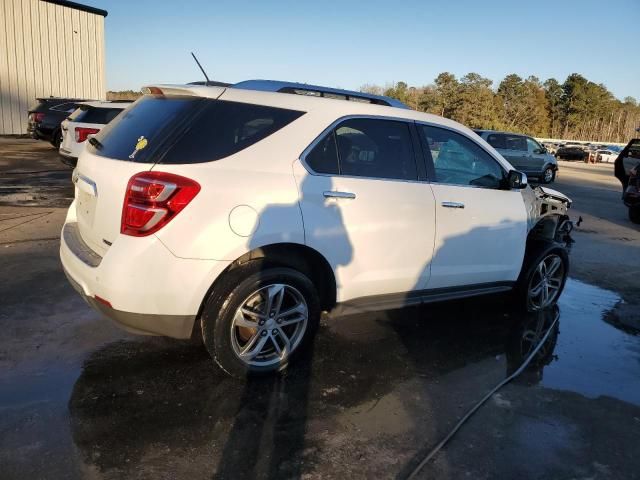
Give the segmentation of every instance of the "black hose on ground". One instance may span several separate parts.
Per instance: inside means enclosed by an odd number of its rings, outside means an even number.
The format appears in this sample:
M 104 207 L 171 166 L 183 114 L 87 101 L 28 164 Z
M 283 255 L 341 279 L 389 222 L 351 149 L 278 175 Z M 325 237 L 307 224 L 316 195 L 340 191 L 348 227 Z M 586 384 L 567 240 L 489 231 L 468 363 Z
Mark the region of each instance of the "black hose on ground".
M 406 478 L 410 480 L 415 478 L 426 464 L 441 450 L 475 412 L 493 395 L 501 388 L 520 375 L 528 366 L 531 361 L 546 342 L 551 332 L 557 323 L 559 316 L 558 311 L 552 323 L 542 339 L 518 369 L 498 384 L 467 412 L 448 434 L 430 451 L 416 467 Z

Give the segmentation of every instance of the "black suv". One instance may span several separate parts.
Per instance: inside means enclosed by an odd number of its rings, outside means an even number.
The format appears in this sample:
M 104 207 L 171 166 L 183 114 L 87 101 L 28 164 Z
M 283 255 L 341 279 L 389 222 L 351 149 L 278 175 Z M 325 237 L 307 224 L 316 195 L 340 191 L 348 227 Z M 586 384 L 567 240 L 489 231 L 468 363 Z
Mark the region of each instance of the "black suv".
M 614 167 L 614 175 L 621 181 L 623 188 L 622 198 L 624 203 L 629 209 L 629 218 L 633 223 L 640 224 L 640 139 L 632 139 L 622 151 L 616 159 Z
M 38 103 L 28 111 L 28 133 L 32 138 L 50 141 L 55 148 L 58 149 L 62 140 L 62 136 L 60 124 L 65 119 L 74 111 L 78 108 L 78 103 L 85 101 L 84 99 L 73 99 L 48 97 L 50 98 L 37 98 Z
M 571 144 L 571 145 L 562 146 L 555 152 L 556 159 L 561 160 L 574 160 L 583 161 L 587 155 L 587 152 L 580 146 Z

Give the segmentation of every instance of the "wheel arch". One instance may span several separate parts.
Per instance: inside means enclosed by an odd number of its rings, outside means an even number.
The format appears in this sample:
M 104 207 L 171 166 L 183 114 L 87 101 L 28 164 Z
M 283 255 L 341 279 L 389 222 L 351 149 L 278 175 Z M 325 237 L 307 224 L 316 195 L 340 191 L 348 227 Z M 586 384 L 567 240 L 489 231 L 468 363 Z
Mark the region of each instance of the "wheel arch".
M 300 271 L 309 277 L 318 291 L 321 301 L 321 310 L 329 310 L 336 304 L 337 288 L 335 273 L 326 259 L 320 252 L 306 245 L 297 243 L 276 243 L 262 246 L 245 253 L 232 262 L 213 282 L 202 301 L 197 317 L 201 317 L 203 309 L 212 292 L 226 276 L 230 272 L 251 262 L 262 262 L 264 266 L 273 267 L 288 267 Z
M 536 245 L 542 242 L 568 243 L 566 236 L 569 235 L 572 229 L 572 225 L 568 216 L 559 214 L 548 214 L 541 217 L 528 232 L 527 239 L 527 251 L 532 245 Z

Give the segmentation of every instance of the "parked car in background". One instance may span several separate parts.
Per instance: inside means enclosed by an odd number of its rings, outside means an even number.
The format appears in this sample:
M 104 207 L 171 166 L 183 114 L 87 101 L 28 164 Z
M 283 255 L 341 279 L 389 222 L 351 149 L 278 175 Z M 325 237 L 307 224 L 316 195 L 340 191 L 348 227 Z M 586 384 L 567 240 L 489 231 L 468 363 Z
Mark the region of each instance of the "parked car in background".
M 554 155 L 557 149 L 558 148 L 556 144 L 549 142 L 543 142 L 542 145 L 547 151 L 549 153 L 552 155 Z
M 624 203 L 629 208 L 629 218 L 633 223 L 640 224 L 640 139 L 632 139 L 622 151 L 615 161 L 614 172 L 615 176 L 620 180 L 623 188 L 622 198 Z
M 584 161 L 588 155 L 584 148 L 578 145 L 574 144 L 567 144 L 557 149 L 555 156 L 559 160 L 578 161 Z
M 62 142 L 62 137 L 61 122 L 77 109 L 79 103 L 86 101 L 82 99 L 56 98 L 51 97 L 47 98 L 37 98 L 38 103 L 28 111 L 28 133 L 32 138 L 45 140 L 50 142 L 57 150 Z
M 566 213 L 572 202 L 562 194 L 543 187 L 529 188 L 525 176 L 471 130 L 451 120 L 411 110 L 397 100 L 368 94 L 285 82 L 248 81 L 228 87 L 188 85 L 153 86 L 143 89 L 144 95 L 87 142 L 73 174 L 76 198 L 70 206 L 61 234 L 60 259 L 71 284 L 91 306 L 132 332 L 184 338 L 201 337 L 216 364 L 236 377 L 282 370 L 294 356 L 309 350 L 322 311 L 350 312 L 392 308 L 510 290 L 523 309 L 540 311 L 556 303 L 565 284 L 569 263 L 566 245 L 572 225 Z
M 606 149 L 601 149 L 596 151 L 596 161 L 599 163 L 614 163 L 619 154 L 619 153 L 612 150 Z
M 523 172 L 529 177 L 544 183 L 550 183 L 554 181 L 558 167 L 555 157 L 549 153 L 541 144 L 531 137 L 525 135 L 514 133 L 489 130 L 474 130 L 476 133 L 494 148 L 519 171 Z
M 92 101 L 79 104 L 77 109 L 66 119 L 61 124 L 61 128 L 63 140 L 59 148 L 59 153 L 64 163 L 71 166 L 75 166 L 79 155 L 85 146 L 88 136 L 96 134 L 107 124 L 125 109 L 131 102 Z

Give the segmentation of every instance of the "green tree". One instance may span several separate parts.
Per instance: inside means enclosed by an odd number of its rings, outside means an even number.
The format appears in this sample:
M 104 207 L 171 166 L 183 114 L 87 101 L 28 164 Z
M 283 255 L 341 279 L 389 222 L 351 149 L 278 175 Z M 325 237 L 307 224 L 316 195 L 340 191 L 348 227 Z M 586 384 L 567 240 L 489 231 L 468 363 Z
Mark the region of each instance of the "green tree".
M 404 82 L 398 82 L 384 88 L 376 85 L 364 85 L 361 90 L 371 93 L 388 95 L 398 99 L 414 109 L 431 113 L 454 119 L 472 128 L 491 128 L 515 131 L 537 136 L 550 136 L 554 138 L 589 140 L 604 142 L 626 142 L 632 137 L 638 136 L 636 130 L 640 125 L 640 106 L 635 98 L 627 97 L 622 101 L 615 99 L 604 85 L 593 83 L 578 73 L 570 74 L 562 85 L 554 78 L 547 79 L 543 84 L 535 75 L 524 79 L 515 74 L 507 75 L 500 83 L 496 92 L 492 88 L 492 81 L 475 73 L 470 73 L 459 79 L 449 72 L 443 72 L 434 79 L 434 83 L 423 87 L 413 87 Z
M 448 72 L 443 72 L 436 77 L 434 91 L 435 95 L 433 108 L 436 110 L 433 113 L 439 114 L 438 115 L 451 118 L 458 107 L 460 99 L 459 95 L 460 91 L 460 84 L 454 75 Z
M 565 119 L 565 111 L 563 95 L 564 94 L 562 86 L 555 78 L 549 78 L 544 83 L 544 90 L 547 103 L 547 114 L 549 121 L 549 134 L 551 138 L 560 138 Z
M 492 81 L 476 73 L 469 73 L 461 78 L 458 93 L 456 107 L 452 113 L 451 117 L 455 120 L 466 125 L 471 128 L 500 128 L 501 124 L 502 110 L 501 105 L 491 87 Z

